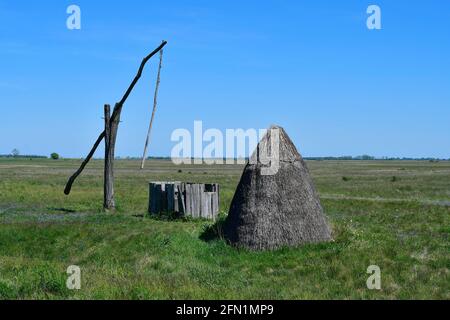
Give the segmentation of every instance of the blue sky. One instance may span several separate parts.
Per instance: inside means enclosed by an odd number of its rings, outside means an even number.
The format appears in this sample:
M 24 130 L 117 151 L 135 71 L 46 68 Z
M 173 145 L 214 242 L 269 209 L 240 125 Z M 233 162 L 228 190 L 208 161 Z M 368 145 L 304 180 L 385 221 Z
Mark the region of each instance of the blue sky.
M 23 154 L 48 154 L 55 151 L 66 157 L 84 157 L 102 129 L 103 104 L 113 104 L 120 99 L 133 77 L 142 58 L 165 38 L 169 43 L 165 50 L 159 101 L 149 155 L 169 155 L 174 143 L 169 140 L 172 130 L 179 128 L 193 129 L 193 120 L 202 120 L 205 128 L 265 128 L 274 123 L 284 127 L 304 156 L 349 155 L 369 154 L 377 156 L 450 157 L 450 1 L 363 0 L 273 1 L 108 1 L 77 0 L 69 1 L 0 1 L 0 154 L 6 154 L 16 147 Z M 117 156 L 141 155 L 149 120 L 157 65 L 156 58 L 149 63 L 140 82 L 124 107 L 117 145 Z M 72 3 L 81 7 L 82 30 L 66 29 L 66 9 Z M 368 30 L 366 8 L 371 4 L 379 5 L 382 12 L 382 30 Z M 103 156 L 100 148 L 96 156 Z

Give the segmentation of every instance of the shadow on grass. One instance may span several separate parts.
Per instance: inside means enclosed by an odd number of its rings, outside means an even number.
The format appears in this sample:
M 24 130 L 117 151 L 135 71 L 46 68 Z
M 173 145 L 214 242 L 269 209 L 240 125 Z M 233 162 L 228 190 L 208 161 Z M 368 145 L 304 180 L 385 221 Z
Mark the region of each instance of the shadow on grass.
M 189 219 L 178 213 L 176 213 L 162 212 L 164 213 L 154 214 L 137 215 L 134 217 L 144 217 L 149 218 L 153 220 L 160 221 L 166 221 L 164 222 L 171 221 L 189 221 Z
M 74 210 L 65 208 L 47 207 L 47 210 L 52 212 L 69 213 L 75 213 L 78 211 Z
M 207 225 L 205 226 L 203 231 L 200 236 L 200 240 L 201 240 L 205 242 L 210 242 L 218 240 L 225 240 L 224 233 L 225 222 L 225 218 L 221 217 L 212 225 Z

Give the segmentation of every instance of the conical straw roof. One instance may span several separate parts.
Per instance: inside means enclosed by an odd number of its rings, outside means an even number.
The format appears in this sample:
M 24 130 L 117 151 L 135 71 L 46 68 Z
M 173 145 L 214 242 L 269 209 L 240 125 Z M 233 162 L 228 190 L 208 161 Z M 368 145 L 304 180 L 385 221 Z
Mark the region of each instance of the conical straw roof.
M 295 246 L 303 244 L 331 241 L 331 234 L 325 216 L 306 165 L 301 156 L 283 128 L 276 126 L 272 126 L 260 142 L 245 168 L 233 199 L 225 226 L 225 236 L 233 245 L 254 250 L 269 250 L 287 246 Z

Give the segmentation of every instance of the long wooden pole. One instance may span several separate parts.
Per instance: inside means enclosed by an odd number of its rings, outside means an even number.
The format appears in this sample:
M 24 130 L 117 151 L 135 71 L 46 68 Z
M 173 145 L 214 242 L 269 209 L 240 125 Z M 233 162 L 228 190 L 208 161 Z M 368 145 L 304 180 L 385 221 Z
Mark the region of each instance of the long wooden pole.
M 129 95 L 140 78 L 146 63 L 167 44 L 167 41 L 163 41 L 160 46 L 159 46 L 143 59 L 136 75 L 121 100 L 115 106 L 112 114 L 110 118 L 111 130 L 110 146 L 114 151 L 118 127 L 120 120 L 120 116 L 123 106 Z M 82 163 L 80 167 L 69 179 L 66 185 L 64 192 L 67 196 L 70 194 L 72 186 L 77 177 L 81 174 L 85 167 L 91 159 L 102 140 L 104 139 L 106 134 L 105 129 L 99 136 L 91 149 L 91 150 L 86 158 Z
M 158 70 L 154 96 L 153 104 L 153 108 L 150 122 L 148 131 L 144 148 L 143 156 L 141 165 L 141 169 L 144 169 L 146 157 L 147 155 L 148 145 L 150 140 L 153 123 L 156 111 L 158 94 L 160 83 L 160 77 L 162 65 L 163 54 L 163 50 L 161 50 L 160 53 L 160 58 Z

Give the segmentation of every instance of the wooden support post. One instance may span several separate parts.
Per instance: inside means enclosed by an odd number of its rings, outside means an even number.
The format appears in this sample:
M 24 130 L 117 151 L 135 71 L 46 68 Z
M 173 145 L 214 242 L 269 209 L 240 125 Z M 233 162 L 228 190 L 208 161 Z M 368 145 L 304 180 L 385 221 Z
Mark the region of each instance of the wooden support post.
M 113 174 L 114 152 L 114 145 L 115 141 L 113 141 L 112 136 L 112 124 L 110 116 L 110 105 L 106 104 L 104 107 L 105 129 L 105 154 L 104 177 L 104 210 L 115 210 L 114 191 L 114 178 Z
M 80 167 L 69 179 L 64 190 L 64 194 L 69 195 L 73 184 L 76 179 L 82 172 L 93 156 L 96 150 L 105 136 L 105 132 L 103 131 L 99 136 L 93 146 L 91 150 L 86 158 L 82 163 Z

